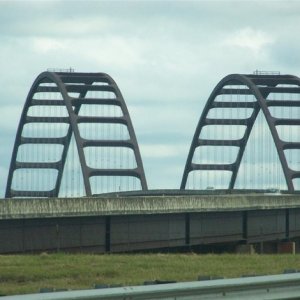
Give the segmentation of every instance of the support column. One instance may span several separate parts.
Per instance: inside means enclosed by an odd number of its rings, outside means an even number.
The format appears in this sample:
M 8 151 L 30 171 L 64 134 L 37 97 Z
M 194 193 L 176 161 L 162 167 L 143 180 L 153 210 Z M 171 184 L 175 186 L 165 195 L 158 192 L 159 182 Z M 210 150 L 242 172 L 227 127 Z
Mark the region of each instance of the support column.
M 277 246 L 277 252 L 280 254 L 295 254 L 296 250 L 295 252 L 296 245 L 295 242 L 290 241 L 286 241 L 284 242 L 279 242 Z
M 251 244 L 239 244 L 241 245 L 237 245 L 236 249 L 236 253 L 239 254 L 255 254 L 255 250 L 253 245 Z
M 105 219 L 105 252 L 110 252 L 111 248 L 111 218 L 110 216 L 106 216 Z

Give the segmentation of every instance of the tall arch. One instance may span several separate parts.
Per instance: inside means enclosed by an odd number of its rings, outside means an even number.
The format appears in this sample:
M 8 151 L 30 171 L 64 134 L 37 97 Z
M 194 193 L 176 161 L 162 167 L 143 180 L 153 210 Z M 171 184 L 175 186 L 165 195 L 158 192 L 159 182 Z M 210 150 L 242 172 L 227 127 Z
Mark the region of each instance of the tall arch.
M 242 158 L 252 129 L 259 112 L 262 111 L 271 133 L 278 155 L 287 185 L 288 191 L 294 191 L 293 179 L 300 178 L 300 170 L 294 170 L 288 165 L 285 153 L 285 150 L 295 149 L 300 150 L 300 141 L 288 141 L 279 136 L 278 126 L 289 126 L 300 125 L 300 118 L 293 119 L 276 117 L 271 112 L 271 107 L 300 107 L 300 95 L 296 101 L 291 97 L 288 99 L 275 99 L 274 95 L 279 94 L 288 94 L 286 95 L 300 94 L 300 78 L 290 75 L 254 75 L 232 74 L 222 79 L 213 90 L 206 104 L 196 128 L 187 159 L 180 188 L 185 190 L 189 174 L 194 171 L 199 170 L 227 171 L 231 172 L 228 189 L 234 188 Z M 203 146 L 225 147 L 223 146 L 234 147 L 238 149 L 234 161 L 230 163 L 194 163 L 193 159 L 196 149 Z M 211 125 L 228 126 L 244 126 L 245 129 L 241 137 L 233 139 L 228 139 L 202 138 L 201 134 L 206 126 L 213 126 Z M 218 117 L 209 117 L 210 112 L 215 109 L 238 109 L 241 108 L 249 109 L 252 113 L 244 118 Z M 253 96 L 254 101 L 239 101 L 239 96 Z M 223 95 L 236 97 L 234 101 L 220 100 Z
M 126 104 L 116 83 L 108 74 L 100 73 L 54 72 L 43 72 L 35 80 L 30 90 L 25 103 L 18 128 L 12 155 L 6 190 L 6 197 L 58 197 L 71 138 L 73 135 L 76 145 L 81 169 L 85 192 L 88 197 L 94 194 L 91 185 L 90 178 L 97 176 L 126 176 L 137 178 L 140 182 L 141 189 L 146 190 L 147 185 L 141 157 L 136 137 Z M 122 148 L 132 151 L 136 166 L 119 168 L 105 165 L 95 167 L 88 165 L 86 151 L 89 147 L 98 148 Z M 52 173 L 53 186 L 49 189 L 44 186 L 31 190 L 27 188 L 15 188 L 14 181 L 16 173 L 26 170 L 43 170 Z M 112 139 L 108 136 L 104 136 L 98 133 L 96 137 L 91 137 L 89 131 L 84 135 L 82 128 L 86 124 L 94 124 L 104 126 L 117 125 L 126 131 L 126 137 L 122 139 Z M 32 152 L 37 151 L 43 145 L 44 149 L 58 147 L 55 151 L 59 154 L 50 161 L 40 153 L 34 156 Z M 107 115 L 103 112 L 100 116 L 95 113 L 95 107 L 118 108 L 118 115 Z M 26 154 L 29 158 L 19 159 L 22 151 L 27 146 Z M 84 114 L 80 114 L 84 107 L 89 107 Z M 48 132 L 50 127 L 54 128 L 51 133 Z M 60 127 L 64 129 L 59 133 Z M 99 132 L 99 127 L 94 130 Z

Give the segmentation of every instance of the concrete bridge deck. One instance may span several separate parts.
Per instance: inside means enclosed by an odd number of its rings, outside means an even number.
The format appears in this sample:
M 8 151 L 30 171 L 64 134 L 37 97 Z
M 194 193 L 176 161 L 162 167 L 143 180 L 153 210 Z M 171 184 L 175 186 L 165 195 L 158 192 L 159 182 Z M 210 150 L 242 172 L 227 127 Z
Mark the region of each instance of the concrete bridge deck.
M 208 195 L 187 194 L 177 195 L 167 195 L 169 194 L 147 196 L 143 195 L 125 196 L 121 194 L 108 194 L 107 196 L 72 198 L 56 198 L 6 199 L 0 200 L 0 219 L 23 219 L 61 217 L 92 216 L 136 215 L 145 214 L 160 214 L 202 212 L 248 211 L 251 210 L 266 210 L 296 208 L 300 208 L 300 195 L 284 194 L 264 194 L 256 193 L 252 194 Z

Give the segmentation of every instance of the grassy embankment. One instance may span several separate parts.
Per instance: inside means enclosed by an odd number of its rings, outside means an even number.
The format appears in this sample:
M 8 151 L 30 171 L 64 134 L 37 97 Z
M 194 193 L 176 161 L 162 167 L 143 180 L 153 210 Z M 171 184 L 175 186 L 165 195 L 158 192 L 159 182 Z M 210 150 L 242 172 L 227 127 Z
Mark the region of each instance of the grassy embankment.
M 43 254 L 39 255 L 0 255 L 0 294 L 13 294 L 34 293 L 45 287 L 58 289 L 62 288 L 73 289 L 85 289 L 92 288 L 94 284 L 108 284 L 139 285 L 145 281 L 160 280 L 192 281 L 197 280 L 198 276 L 222 276 L 228 278 L 254 274 L 261 275 L 282 273 L 284 269 L 300 269 L 300 255 L 234 255 L 230 254 L 216 255 L 178 254 L 153 254 L 131 255 L 91 255 L 79 254 L 75 255 L 69 254 Z

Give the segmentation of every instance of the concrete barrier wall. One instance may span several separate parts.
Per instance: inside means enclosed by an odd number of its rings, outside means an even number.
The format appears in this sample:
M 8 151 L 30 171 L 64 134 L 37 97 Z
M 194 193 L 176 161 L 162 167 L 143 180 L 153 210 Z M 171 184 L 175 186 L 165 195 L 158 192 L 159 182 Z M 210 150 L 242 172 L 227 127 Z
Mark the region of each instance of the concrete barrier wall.
M 120 197 L 104 197 L 58 198 L 28 199 L 18 199 L 16 198 L 0 200 L 0 219 L 22 219 L 45 218 L 63 217 L 90 216 L 134 215 L 151 214 L 206 212 L 242 211 L 259 210 L 267 210 L 289 208 L 300 208 L 300 195 L 252 195 L 202 195 L 168 196 L 142 196 Z

